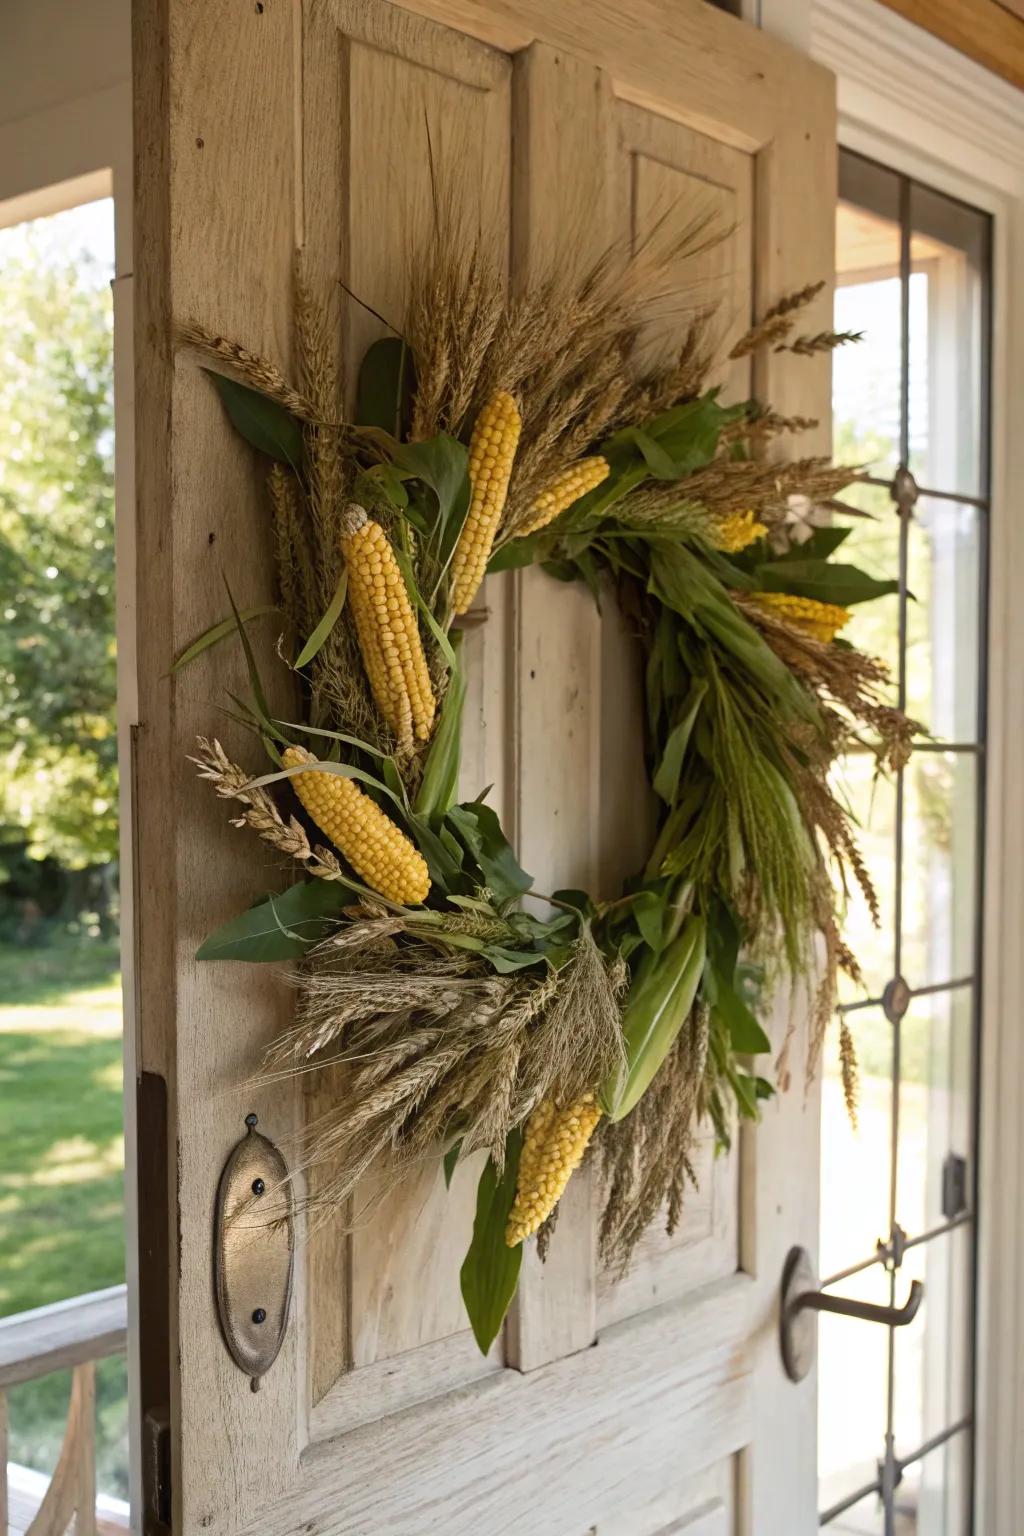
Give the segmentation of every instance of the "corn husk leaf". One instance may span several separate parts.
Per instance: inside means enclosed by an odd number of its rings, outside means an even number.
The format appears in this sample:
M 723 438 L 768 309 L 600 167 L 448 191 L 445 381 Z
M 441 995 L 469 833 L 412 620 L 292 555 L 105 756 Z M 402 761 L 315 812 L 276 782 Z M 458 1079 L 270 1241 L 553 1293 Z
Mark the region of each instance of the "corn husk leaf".
M 504 1170 L 499 1174 L 492 1159 L 488 1159 L 479 1181 L 472 1239 L 460 1272 L 462 1296 L 478 1347 L 485 1355 L 497 1336 L 517 1286 L 522 1260 L 522 1243 L 510 1248 L 505 1241 L 505 1229 L 515 1195 L 521 1149 L 521 1133 L 515 1129 L 506 1141 Z
M 347 567 L 342 570 L 331 602 L 314 630 L 307 640 L 294 664 L 298 671 L 309 664 L 322 648 L 340 617 L 346 600 L 348 574 Z

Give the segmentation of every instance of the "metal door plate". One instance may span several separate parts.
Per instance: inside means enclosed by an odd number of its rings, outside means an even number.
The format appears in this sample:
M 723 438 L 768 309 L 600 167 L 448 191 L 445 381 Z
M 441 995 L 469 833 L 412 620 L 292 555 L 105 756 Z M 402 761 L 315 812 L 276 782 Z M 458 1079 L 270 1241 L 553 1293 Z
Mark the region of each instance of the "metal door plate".
M 247 1133 L 235 1147 L 223 1169 L 217 1195 L 215 1223 L 215 1292 L 220 1320 L 226 1346 L 239 1368 L 250 1376 L 254 1392 L 278 1355 L 287 1327 L 293 1279 L 293 1212 L 287 1167 L 281 1153 L 266 1137 L 256 1131 L 257 1116 L 246 1116 Z
M 817 1314 L 811 1309 L 797 1309 L 796 1303 L 801 1295 L 818 1290 L 818 1281 L 807 1249 L 795 1246 L 788 1255 L 784 1269 L 780 1305 L 780 1345 L 784 1367 L 790 1380 L 798 1382 L 804 1379 L 814 1365 L 817 1341 Z

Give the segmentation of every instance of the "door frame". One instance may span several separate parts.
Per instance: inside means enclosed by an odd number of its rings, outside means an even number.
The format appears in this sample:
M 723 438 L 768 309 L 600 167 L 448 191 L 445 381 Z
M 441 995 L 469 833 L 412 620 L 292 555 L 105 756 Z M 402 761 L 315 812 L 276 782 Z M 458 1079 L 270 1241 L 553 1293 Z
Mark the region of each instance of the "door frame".
M 1024 1330 L 1015 1291 L 1024 1256 L 1024 1217 L 1015 1194 L 1024 1175 L 1024 1049 L 1014 1005 L 1024 993 L 1024 882 L 1019 874 L 1024 853 L 1024 776 L 1013 747 L 1024 735 L 1024 701 L 1017 682 L 1024 657 L 1024 611 L 1014 602 L 1013 573 L 1024 559 L 1024 516 L 1012 517 L 1013 487 L 1024 483 L 1024 282 L 1013 276 L 1024 271 L 1024 93 L 873 0 L 744 0 L 747 18 L 801 48 L 837 76 L 839 143 L 983 209 L 993 217 L 993 267 L 991 377 L 991 489 L 993 512 L 990 555 L 988 721 L 984 898 L 986 914 L 980 1049 L 975 1437 L 975 1529 L 986 1536 L 1011 1536 L 1024 1515 L 1024 1470 L 1017 1451 L 1024 1416 Z

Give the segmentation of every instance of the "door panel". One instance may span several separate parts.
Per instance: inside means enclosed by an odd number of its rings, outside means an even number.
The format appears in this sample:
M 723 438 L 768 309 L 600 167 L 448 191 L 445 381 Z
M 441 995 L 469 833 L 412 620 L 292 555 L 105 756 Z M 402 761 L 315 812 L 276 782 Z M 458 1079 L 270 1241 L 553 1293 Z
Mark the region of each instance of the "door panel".
M 168 680 L 167 658 L 221 614 L 221 570 L 244 548 L 246 601 L 260 601 L 271 585 L 257 473 L 220 418 L 195 363 L 166 344 L 173 323 L 192 317 L 288 364 L 292 244 L 302 246 L 305 276 L 335 304 L 337 358 L 351 393 L 358 361 L 387 318 L 399 324 L 415 252 L 432 227 L 431 169 L 522 286 L 557 262 L 636 247 L 653 231 L 712 217 L 724 235 L 686 268 L 645 344 L 661 352 L 681 336 L 689 309 L 716 302 L 721 354 L 758 308 L 831 270 L 833 124 L 831 82 L 820 70 L 697 0 L 636 0 L 629 6 L 477 0 L 305 0 L 243 8 L 226 0 L 137 0 L 140 519 L 143 715 L 139 761 L 140 970 L 143 1064 L 169 1083 L 170 1134 L 147 1133 L 167 1165 L 173 1261 L 170 1314 L 148 1318 L 148 1343 L 165 1348 L 173 1379 L 170 1409 L 176 1530 L 410 1536 L 437 1523 L 456 1536 L 513 1530 L 600 1536 L 797 1536 L 814 1528 L 814 1386 L 782 1381 L 772 1321 L 784 1254 L 794 1241 L 813 1249 L 817 1206 L 814 1099 L 797 1092 L 770 1107 L 763 1127 L 717 1159 L 707 1137 L 695 1147 L 700 1182 L 673 1237 L 652 1227 L 625 1277 L 602 1273 L 597 1259 L 597 1173 L 585 1168 L 569 1184 L 546 1266 L 530 1246 L 506 1333 L 482 1360 L 465 1323 L 457 1277 L 472 1223 L 476 1166 L 460 1167 L 449 1192 L 435 1163 L 382 1196 L 369 1179 L 342 1217 L 315 1226 L 299 1247 L 294 1320 L 281 1355 L 256 1397 L 222 1348 L 209 1283 L 211 1209 L 220 1169 L 250 1108 L 280 1141 L 331 1091 L 232 1094 L 289 1011 L 288 991 L 255 968 L 194 965 L 199 938 L 253 894 L 252 853 L 194 786 L 184 758 L 234 663 L 218 652 Z M 488 581 L 466 631 L 470 683 L 463 788 L 473 795 L 484 786 L 540 890 L 579 884 L 611 894 L 647 851 L 647 811 L 638 801 L 640 690 L 634 644 L 618 614 L 532 570 Z M 729 398 L 763 389 L 781 410 L 826 415 L 827 365 L 772 356 L 754 381 L 747 361 L 722 365 Z

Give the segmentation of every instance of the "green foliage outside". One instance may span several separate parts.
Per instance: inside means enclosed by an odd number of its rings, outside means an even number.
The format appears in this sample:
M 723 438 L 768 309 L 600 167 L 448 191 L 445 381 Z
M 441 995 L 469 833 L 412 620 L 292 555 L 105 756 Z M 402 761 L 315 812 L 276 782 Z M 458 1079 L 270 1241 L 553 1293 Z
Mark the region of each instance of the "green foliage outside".
M 28 950 L 0 945 L 0 1099 L 4 1106 L 0 1134 L 0 1315 L 9 1315 L 119 1282 L 124 1276 L 121 1004 L 116 944 L 95 944 Z M 65 1372 L 19 1387 L 10 1394 L 10 1459 L 43 1470 L 51 1470 L 58 1452 L 67 1409 L 69 1378 Z M 99 1487 L 124 1495 L 127 1485 L 125 1367 L 123 1356 L 103 1363 L 98 1372 Z
M 0 805 L 0 1317 L 121 1282 L 124 1276 L 121 998 L 117 939 L 117 805 L 111 296 L 102 248 L 110 243 L 111 206 L 101 204 L 0 233 Z M 71 1379 L 64 1373 L 16 1387 L 9 1395 L 11 1460 L 44 1471 L 52 1471 L 63 1435 Z M 124 1358 L 102 1362 L 97 1371 L 98 1480 L 101 1490 L 127 1496 L 127 1412 Z
M 6 877 L 24 915 L 74 916 L 78 900 L 106 915 L 113 886 L 70 877 L 54 882 L 55 871 L 81 872 L 110 866 L 117 854 L 117 803 L 111 294 L 98 258 L 54 241 L 52 219 L 5 233 L 0 262 L 0 335 L 4 336 L 0 389 L 0 879 Z M 33 865 L 43 896 L 33 886 Z

